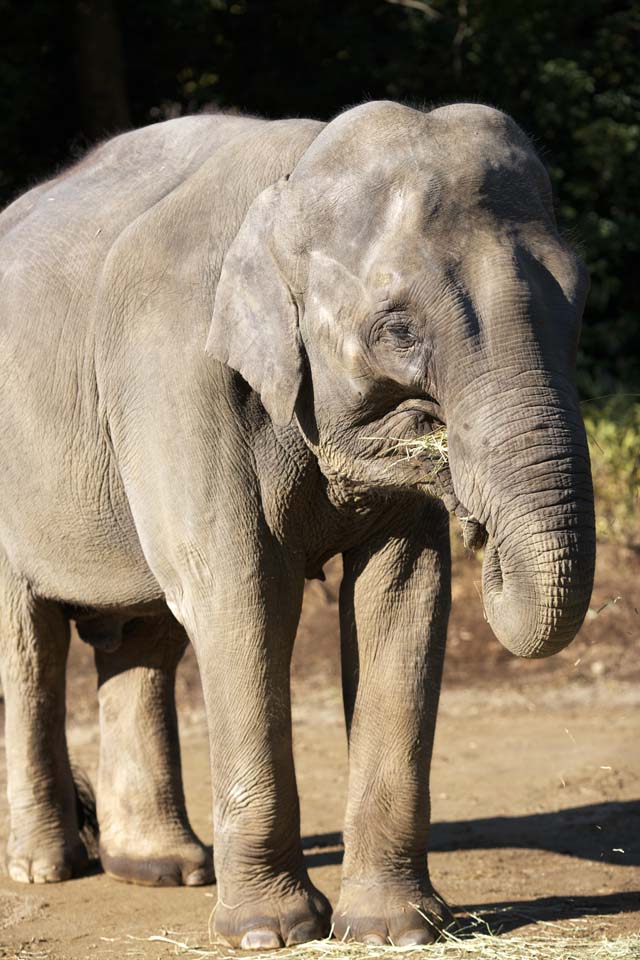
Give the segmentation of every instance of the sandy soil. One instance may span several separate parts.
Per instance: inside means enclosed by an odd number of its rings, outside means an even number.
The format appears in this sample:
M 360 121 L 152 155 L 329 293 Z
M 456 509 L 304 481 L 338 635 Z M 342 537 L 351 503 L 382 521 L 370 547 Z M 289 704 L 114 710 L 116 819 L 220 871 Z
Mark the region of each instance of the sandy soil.
M 575 643 L 552 661 L 518 662 L 500 649 L 484 622 L 476 585 L 481 572 L 477 561 L 459 556 L 455 563 L 454 609 L 432 775 L 433 816 L 431 870 L 437 888 L 454 906 L 480 916 L 495 930 L 522 935 L 543 929 L 553 936 L 621 937 L 640 930 L 640 792 L 639 707 L 640 559 L 635 553 L 611 547 L 601 549 L 592 612 Z M 175 946 L 148 938 L 160 936 L 213 950 L 212 956 L 227 956 L 230 951 L 209 946 L 207 923 L 215 902 L 215 888 L 150 889 L 119 884 L 96 870 L 90 876 L 59 885 L 23 888 L 0 874 L 0 957 L 24 960 L 75 960 L 81 958 L 162 958 L 175 955 Z M 338 681 L 336 594 L 340 564 L 333 563 L 326 582 L 309 584 L 296 652 L 294 678 L 294 737 L 306 855 L 313 880 L 335 903 L 339 888 L 341 852 L 340 837 L 346 789 L 346 754 Z M 190 652 L 180 669 L 179 686 L 185 784 L 192 824 L 203 838 L 211 838 L 210 791 L 206 738 L 197 670 Z M 98 750 L 94 676 L 89 649 L 74 639 L 69 686 L 69 739 L 74 760 L 94 776 Z M 5 845 L 7 822 L 3 768 L 0 777 L 0 845 Z

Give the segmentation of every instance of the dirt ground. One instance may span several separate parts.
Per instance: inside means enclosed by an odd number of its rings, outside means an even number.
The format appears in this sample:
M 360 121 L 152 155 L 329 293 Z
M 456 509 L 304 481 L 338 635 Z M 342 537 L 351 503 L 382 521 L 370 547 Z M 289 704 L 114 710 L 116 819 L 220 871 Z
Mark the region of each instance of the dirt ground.
M 640 931 L 640 776 L 639 721 L 640 556 L 630 550 L 602 547 L 591 611 L 575 644 L 551 661 L 519 662 L 501 649 L 483 619 L 477 585 L 481 571 L 477 559 L 457 557 L 454 572 L 454 605 L 432 775 L 433 821 L 430 862 L 433 880 L 440 893 L 459 910 L 476 914 L 498 933 L 523 936 L 543 930 L 560 937 L 619 938 Z M 210 945 L 206 926 L 215 902 L 215 888 L 150 889 L 125 885 L 108 878 L 96 867 L 90 876 L 58 885 L 24 888 L 0 874 L 0 957 L 24 960 L 75 960 L 81 958 L 163 958 L 175 955 L 175 945 L 150 938 L 165 937 L 227 957 L 231 951 Z M 346 753 L 339 689 L 336 595 L 340 572 L 336 561 L 330 565 L 326 583 L 309 583 L 296 651 L 294 677 L 294 736 L 306 855 L 313 881 L 335 902 L 339 891 L 341 851 L 340 835 L 346 790 Z M 211 802 L 206 737 L 197 669 L 190 651 L 179 672 L 179 699 L 185 785 L 191 821 L 201 837 L 211 839 Z M 69 677 L 69 740 L 74 761 L 95 776 L 98 744 L 94 673 L 89 649 L 74 638 Z M 0 774 L 0 844 L 4 847 L 8 827 L 3 768 Z

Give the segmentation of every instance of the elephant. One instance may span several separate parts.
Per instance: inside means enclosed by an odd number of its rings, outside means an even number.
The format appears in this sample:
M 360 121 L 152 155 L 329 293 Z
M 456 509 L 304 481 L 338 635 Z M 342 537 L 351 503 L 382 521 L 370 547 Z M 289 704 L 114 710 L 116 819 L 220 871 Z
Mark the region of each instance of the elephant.
M 97 803 L 102 864 L 116 878 L 144 883 L 204 883 L 213 879 L 207 850 L 191 830 L 183 801 L 173 676 L 188 637 L 195 651 L 203 684 L 211 756 L 218 936 L 229 945 L 256 950 L 301 943 L 328 933 L 369 943 L 431 943 L 452 920 L 428 873 L 429 773 L 450 603 L 449 512 L 462 517 L 469 542 L 483 543 L 483 610 L 498 640 L 520 658 L 547 657 L 573 640 L 588 607 L 595 568 L 594 508 L 589 458 L 575 382 L 577 345 L 588 284 L 586 267 L 557 230 L 548 175 L 526 135 L 510 117 L 492 107 L 462 102 L 424 111 L 390 101 L 367 101 L 326 122 L 216 114 L 186 116 L 117 135 L 69 169 L 18 198 L 0 217 L 0 643 L 6 708 L 11 877 L 25 881 L 62 880 L 84 868 L 65 735 L 65 667 L 70 620 L 94 647 L 98 671 L 101 743 Z M 340 594 L 341 652 L 349 767 L 341 893 L 334 909 L 309 880 L 303 857 L 291 737 L 290 662 L 306 578 L 321 577 L 326 560 L 341 553 L 344 565 Z M 436 470 L 426 439 L 446 429 L 449 457 Z

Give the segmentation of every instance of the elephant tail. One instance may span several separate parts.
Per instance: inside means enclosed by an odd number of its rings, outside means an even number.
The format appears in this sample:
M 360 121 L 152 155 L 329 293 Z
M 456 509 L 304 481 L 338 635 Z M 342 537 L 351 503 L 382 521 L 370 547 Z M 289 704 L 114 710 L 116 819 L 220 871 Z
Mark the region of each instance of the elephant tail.
M 97 816 L 95 792 L 87 774 L 79 767 L 72 765 L 72 772 L 76 801 L 76 810 L 79 832 L 86 849 L 89 859 L 93 860 L 99 858 L 99 826 Z

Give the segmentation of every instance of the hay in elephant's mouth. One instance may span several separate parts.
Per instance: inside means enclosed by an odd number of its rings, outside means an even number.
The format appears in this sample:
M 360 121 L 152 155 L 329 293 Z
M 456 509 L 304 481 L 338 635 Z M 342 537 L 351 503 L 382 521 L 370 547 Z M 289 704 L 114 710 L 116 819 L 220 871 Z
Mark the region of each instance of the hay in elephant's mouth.
M 388 444 L 381 453 L 386 456 L 390 454 L 401 454 L 398 459 L 402 461 L 410 461 L 427 456 L 431 466 L 428 479 L 435 479 L 438 475 L 449 464 L 448 436 L 446 427 L 442 426 L 430 432 L 416 438 L 408 439 L 393 437 L 379 437 L 369 436 L 361 438 L 365 440 L 383 442 Z

